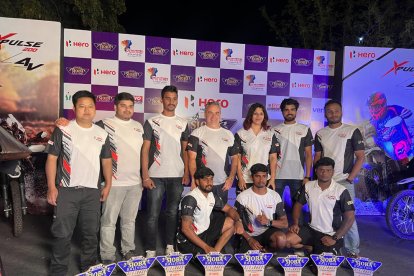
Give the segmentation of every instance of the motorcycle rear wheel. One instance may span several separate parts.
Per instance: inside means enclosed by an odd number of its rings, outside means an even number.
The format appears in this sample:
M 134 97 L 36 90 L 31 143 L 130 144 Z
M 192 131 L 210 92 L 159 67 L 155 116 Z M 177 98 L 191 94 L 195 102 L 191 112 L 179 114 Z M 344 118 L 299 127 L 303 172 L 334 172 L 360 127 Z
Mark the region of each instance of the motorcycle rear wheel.
M 13 226 L 13 233 L 15 237 L 17 237 L 21 235 L 23 230 L 23 219 L 21 201 L 20 186 L 18 181 L 14 179 L 13 179 L 11 180 L 10 181 L 10 185 L 12 202 Z
M 414 190 L 402 190 L 393 196 L 388 203 L 386 211 L 386 218 L 387 224 L 392 233 L 398 237 L 402 239 L 410 240 L 414 240 Z

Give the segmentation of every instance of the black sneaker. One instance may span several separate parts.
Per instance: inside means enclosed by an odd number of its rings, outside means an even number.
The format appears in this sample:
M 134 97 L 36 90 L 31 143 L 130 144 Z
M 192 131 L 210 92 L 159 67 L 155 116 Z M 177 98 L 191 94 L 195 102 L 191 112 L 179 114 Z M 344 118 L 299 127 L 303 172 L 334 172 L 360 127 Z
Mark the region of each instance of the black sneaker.
M 128 260 L 133 257 L 137 256 L 138 255 L 134 252 L 136 251 L 130 251 L 126 252 L 126 253 L 122 255 L 123 260 Z

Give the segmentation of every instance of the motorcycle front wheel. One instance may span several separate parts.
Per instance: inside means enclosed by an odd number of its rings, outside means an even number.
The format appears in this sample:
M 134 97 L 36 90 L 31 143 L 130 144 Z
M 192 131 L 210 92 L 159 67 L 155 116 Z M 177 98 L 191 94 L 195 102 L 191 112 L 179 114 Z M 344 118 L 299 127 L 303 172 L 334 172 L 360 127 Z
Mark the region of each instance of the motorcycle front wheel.
M 12 203 L 12 211 L 13 217 L 12 215 L 13 223 L 13 233 L 15 237 L 17 237 L 21 235 L 23 230 L 23 219 L 21 201 L 20 186 L 18 180 L 12 179 L 10 182 L 11 195 Z
M 392 233 L 398 237 L 402 239 L 410 240 L 414 240 L 414 190 L 402 190 L 394 195 L 389 201 L 387 206 L 386 213 L 386 218 L 387 224 Z

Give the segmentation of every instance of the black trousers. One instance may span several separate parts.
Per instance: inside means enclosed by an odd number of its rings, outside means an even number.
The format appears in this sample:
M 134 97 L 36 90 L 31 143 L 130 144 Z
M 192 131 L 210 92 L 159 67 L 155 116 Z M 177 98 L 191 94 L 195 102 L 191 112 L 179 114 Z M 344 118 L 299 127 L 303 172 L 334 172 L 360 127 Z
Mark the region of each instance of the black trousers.
M 74 228 L 78 223 L 81 231 L 81 263 L 80 270 L 84 271 L 91 266 L 96 264 L 97 259 L 98 235 L 100 216 L 100 190 L 91 188 L 58 188 L 57 206 L 55 207 L 51 232 L 54 238 L 52 249 L 52 254 L 49 275 L 66 275 L 68 270 L 68 266 L 70 254 L 70 246 Z

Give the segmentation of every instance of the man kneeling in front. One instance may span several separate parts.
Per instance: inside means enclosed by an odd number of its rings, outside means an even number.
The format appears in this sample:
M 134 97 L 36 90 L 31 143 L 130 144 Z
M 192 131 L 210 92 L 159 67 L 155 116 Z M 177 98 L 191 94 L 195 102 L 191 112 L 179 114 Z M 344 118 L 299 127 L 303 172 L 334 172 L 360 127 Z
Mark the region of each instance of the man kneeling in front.
M 198 254 L 203 254 L 213 252 L 221 252 L 223 248 L 233 235 L 235 233 L 240 234 L 244 232 L 241 220 L 236 210 L 232 207 L 224 203 L 222 199 L 216 195 L 212 193 L 214 172 L 206 167 L 201 167 L 195 172 L 194 177 L 197 187 L 186 195 L 181 201 L 179 206 L 180 218 L 179 232 L 177 234 L 177 244 L 178 250 L 182 253 L 192 253 L 194 257 Z

